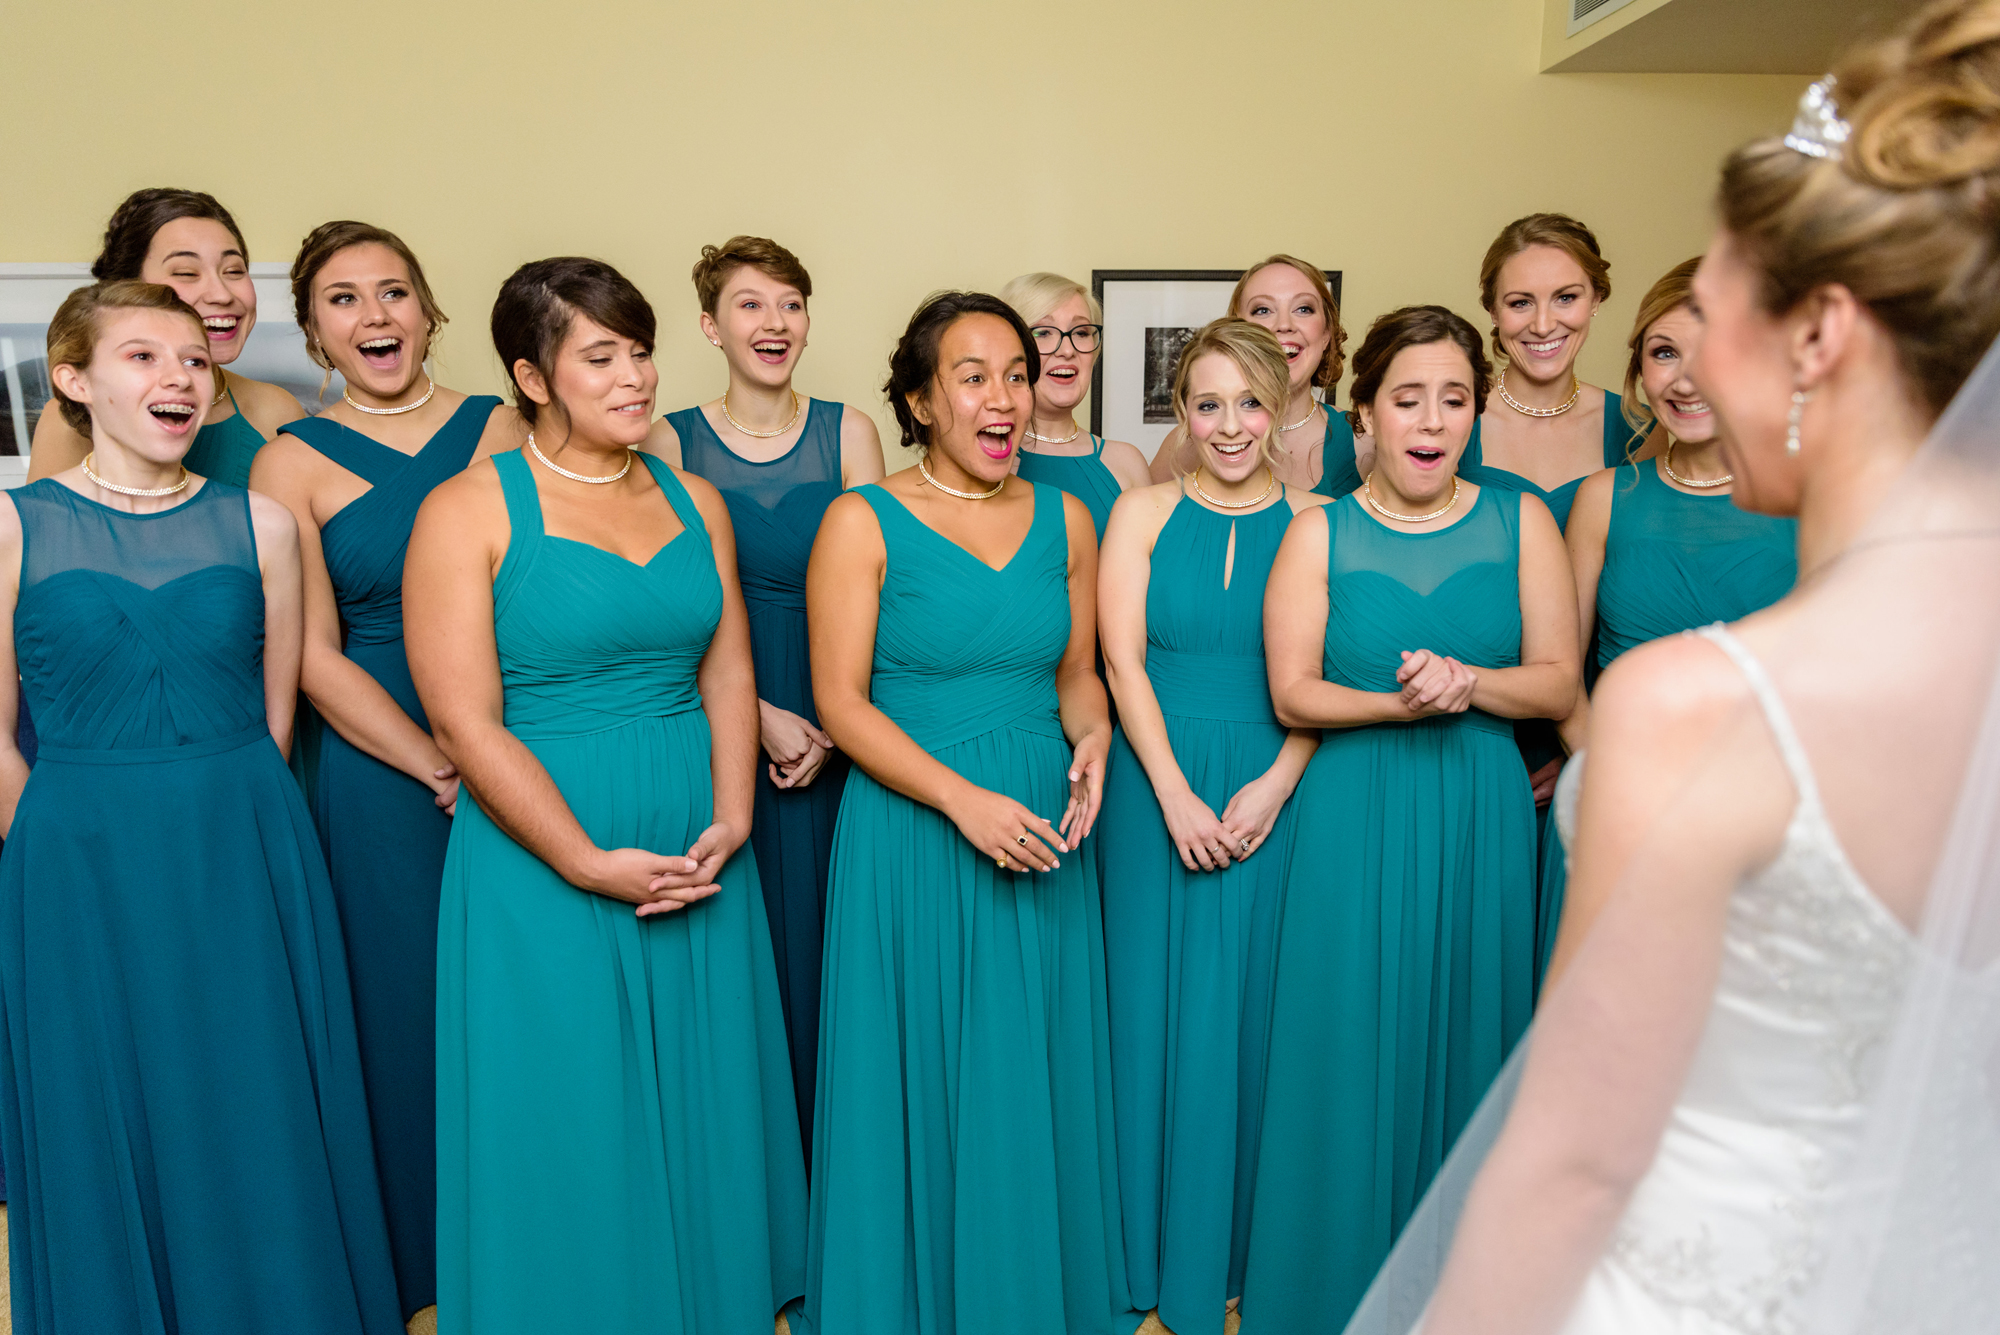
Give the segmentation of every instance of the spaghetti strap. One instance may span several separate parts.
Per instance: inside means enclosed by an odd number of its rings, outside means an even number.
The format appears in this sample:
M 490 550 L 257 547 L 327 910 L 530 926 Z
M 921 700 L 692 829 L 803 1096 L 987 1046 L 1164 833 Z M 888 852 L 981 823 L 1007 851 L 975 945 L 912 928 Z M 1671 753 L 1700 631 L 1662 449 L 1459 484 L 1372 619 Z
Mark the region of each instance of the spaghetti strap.
M 1760 706 L 1786 766 L 1796 786 L 1801 804 L 1817 809 L 1819 805 L 1816 783 L 1807 756 L 1780 696 L 1762 665 L 1742 642 L 1720 622 L 1688 632 L 1712 642 L 1727 655 L 1741 672 Z

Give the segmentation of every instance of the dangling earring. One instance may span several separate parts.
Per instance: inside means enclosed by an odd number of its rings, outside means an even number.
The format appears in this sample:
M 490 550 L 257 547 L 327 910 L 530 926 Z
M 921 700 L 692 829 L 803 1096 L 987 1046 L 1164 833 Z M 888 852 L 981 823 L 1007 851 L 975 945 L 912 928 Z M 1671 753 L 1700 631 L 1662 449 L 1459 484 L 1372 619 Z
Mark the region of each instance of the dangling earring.
M 1810 397 L 1809 392 L 1802 390 L 1795 390 L 1791 397 L 1791 404 L 1787 421 L 1787 436 L 1785 448 L 1787 455 L 1795 457 L 1801 453 L 1800 429 L 1804 408 Z

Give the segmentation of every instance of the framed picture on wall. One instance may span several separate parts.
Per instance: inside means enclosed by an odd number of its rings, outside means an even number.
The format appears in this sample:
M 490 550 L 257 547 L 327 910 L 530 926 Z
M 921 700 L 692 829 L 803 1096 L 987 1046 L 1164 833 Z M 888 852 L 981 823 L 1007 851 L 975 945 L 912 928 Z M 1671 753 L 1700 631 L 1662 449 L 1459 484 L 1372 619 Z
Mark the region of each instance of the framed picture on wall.
M 1174 370 L 1181 350 L 1201 326 L 1227 313 L 1229 298 L 1243 270 L 1093 270 L 1091 287 L 1105 313 L 1101 350 L 1093 372 L 1090 430 L 1098 436 L 1132 442 L 1150 459 L 1175 423 L 1171 393 Z M 1341 298 L 1341 270 L 1325 269 L 1335 303 Z
M 51 396 L 46 357 L 48 324 L 71 291 L 92 281 L 87 263 L 0 263 L 0 487 L 14 487 L 25 481 L 34 429 Z M 258 319 L 248 341 L 229 369 L 244 377 L 275 383 L 295 394 L 310 412 L 318 412 L 323 372 L 306 354 L 305 338 L 294 320 L 287 265 L 272 263 L 251 265 L 251 275 L 258 299 Z M 345 383 L 335 374 L 322 402 L 337 402 Z

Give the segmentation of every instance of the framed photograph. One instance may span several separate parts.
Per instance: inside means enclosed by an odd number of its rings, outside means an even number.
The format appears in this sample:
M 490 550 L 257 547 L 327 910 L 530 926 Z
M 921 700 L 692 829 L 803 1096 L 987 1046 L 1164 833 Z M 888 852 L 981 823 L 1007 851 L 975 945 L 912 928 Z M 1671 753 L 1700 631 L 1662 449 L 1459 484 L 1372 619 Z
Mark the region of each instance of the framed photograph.
M 1093 270 L 1092 289 L 1104 311 L 1104 335 L 1093 374 L 1090 429 L 1095 435 L 1132 442 L 1150 459 L 1176 422 L 1171 397 L 1173 376 L 1181 350 L 1201 326 L 1227 313 L 1229 298 L 1243 270 Z M 1336 305 L 1341 297 L 1341 270 L 1326 269 L 1327 277 Z
M 92 281 L 87 263 L 0 263 L 0 487 L 15 487 L 25 481 L 34 428 L 51 396 L 46 357 L 48 324 L 71 291 Z M 258 299 L 257 323 L 239 356 L 228 368 L 243 376 L 278 384 L 293 393 L 311 411 L 317 411 L 324 371 L 307 356 L 305 338 L 293 318 L 287 264 L 252 264 L 251 275 Z M 337 374 L 327 388 L 324 403 L 336 402 L 345 385 Z

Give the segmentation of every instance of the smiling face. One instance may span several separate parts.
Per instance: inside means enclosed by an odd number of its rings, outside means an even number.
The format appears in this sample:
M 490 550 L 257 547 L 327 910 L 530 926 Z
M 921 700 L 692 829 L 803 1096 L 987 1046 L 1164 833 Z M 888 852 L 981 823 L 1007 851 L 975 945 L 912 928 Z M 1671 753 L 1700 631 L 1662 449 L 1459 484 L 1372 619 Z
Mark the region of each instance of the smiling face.
M 1233 484 L 1253 476 L 1266 462 L 1265 447 L 1274 427 L 1274 407 L 1260 401 L 1236 359 L 1216 351 L 1200 357 L 1189 369 L 1185 407 L 1186 430 L 1200 452 L 1201 462 L 1220 483 Z
M 700 317 L 704 334 L 721 346 L 736 378 L 780 389 L 789 383 L 806 344 L 810 321 L 805 297 L 798 289 L 752 265 L 739 265 L 726 278 L 717 297 L 717 313 Z
M 413 387 L 423 373 L 422 364 L 428 352 L 428 323 L 404 260 L 388 247 L 375 242 L 345 247 L 326 261 L 312 280 L 312 331 L 322 350 L 349 385 L 382 400 L 394 400 Z
M 1286 356 L 1291 386 L 1295 394 L 1311 384 L 1324 361 L 1332 336 L 1332 318 L 1309 278 L 1290 264 L 1271 264 L 1249 276 L 1235 314 L 1272 330 Z
M 555 404 L 557 410 L 538 414 L 537 427 L 545 438 L 543 443 L 582 443 L 602 449 L 635 448 L 645 441 L 650 427 L 658 374 L 650 348 L 605 328 L 579 312 L 552 361 L 549 381 L 526 360 L 515 363 L 514 375 L 522 390 L 537 406 Z
M 1542 383 L 1566 382 L 1587 337 L 1598 303 L 1595 290 L 1581 266 L 1566 252 L 1554 246 L 1532 245 L 1509 258 L 1498 271 L 1496 304 L 1491 313 L 1502 350 L 1514 375 Z
M 68 398 L 89 407 L 93 448 L 123 448 L 152 463 L 168 464 L 179 460 L 190 447 L 212 399 L 217 375 L 203 330 L 182 314 L 164 310 L 113 308 L 99 313 L 97 335 L 88 366 L 59 365 L 52 369 L 53 380 Z
M 967 477 L 989 487 L 1010 473 L 1013 455 L 1030 420 L 1033 402 L 1026 352 L 1012 324 L 996 315 L 979 312 L 960 316 L 942 332 L 938 343 L 937 374 L 925 391 L 908 396 L 911 410 L 930 430 L 932 471 L 937 472 L 937 460 L 947 460 Z
M 1038 410 L 1045 416 L 1054 417 L 1074 410 L 1088 390 L 1097 354 L 1097 344 L 1093 341 L 1089 352 L 1076 352 L 1071 339 L 1060 340 L 1056 352 L 1042 354 L 1040 377 L 1035 386 L 1035 399 Z M 1035 328 L 1070 331 L 1093 324 L 1084 295 L 1074 292 L 1035 324 Z
M 139 276 L 142 280 L 169 286 L 203 318 L 211 359 L 218 365 L 235 360 L 255 323 L 257 302 L 245 254 L 229 229 L 213 219 L 177 218 L 161 226 L 152 238 Z
M 1801 477 L 1796 461 L 1786 456 L 1787 417 L 1795 381 L 1786 323 L 1766 313 L 1756 298 L 1758 275 L 1727 231 L 1719 229 L 1694 276 L 1692 314 L 1699 323 L 1700 335 L 1688 363 L 1688 377 L 1711 408 L 1714 436 L 1720 443 L 1725 469 L 1736 477 L 1731 497 L 1741 509 L 1782 516 L 1798 513 Z
M 1701 324 L 1685 304 L 1662 315 L 1647 331 L 1641 346 L 1641 382 L 1645 398 L 1666 430 L 1678 441 L 1692 445 L 1703 444 L 1716 437 L 1714 414 L 1686 372 L 1690 356 L 1700 341 Z
M 1398 496 L 1414 504 L 1447 496 L 1476 417 L 1473 389 L 1474 371 L 1463 350 L 1454 341 L 1442 341 L 1405 347 L 1394 355 L 1373 403 L 1360 405 L 1364 431 L 1375 436 L 1377 476 Z

